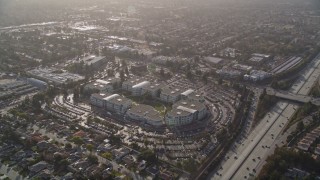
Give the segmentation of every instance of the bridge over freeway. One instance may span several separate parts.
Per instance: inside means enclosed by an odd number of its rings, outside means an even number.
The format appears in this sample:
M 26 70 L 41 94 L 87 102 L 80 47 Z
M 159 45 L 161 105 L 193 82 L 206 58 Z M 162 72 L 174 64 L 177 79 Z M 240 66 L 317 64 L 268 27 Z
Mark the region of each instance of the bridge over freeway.
M 317 106 L 320 106 L 320 98 L 314 98 L 310 96 L 303 95 L 291 93 L 289 92 L 276 90 L 268 87 L 267 89 L 266 87 L 266 93 L 269 95 L 275 96 L 280 98 L 282 99 L 289 100 L 302 103 L 309 103 L 309 102 Z

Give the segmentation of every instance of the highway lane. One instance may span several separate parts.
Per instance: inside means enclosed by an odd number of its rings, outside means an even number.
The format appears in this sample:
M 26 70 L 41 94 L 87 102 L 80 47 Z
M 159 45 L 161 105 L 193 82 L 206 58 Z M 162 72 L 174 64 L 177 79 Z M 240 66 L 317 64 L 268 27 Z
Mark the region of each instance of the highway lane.
M 282 102 L 280 101 L 264 118 L 256 128 L 247 138 L 239 148 L 239 146 L 233 147 L 235 148 L 226 155 L 230 158 L 223 162 L 221 167 L 214 175 L 209 178 L 214 179 L 244 179 L 256 176 L 256 173 L 259 172 L 267 157 L 269 155 L 274 151 L 276 139 L 280 138 L 280 135 L 283 129 L 298 107 L 297 105 L 293 104 L 289 104 L 286 102 Z M 319 69 L 320 59 L 318 55 L 302 73 L 302 76 L 293 86 L 290 90 L 291 93 L 297 93 L 302 95 L 306 95 L 309 93 L 312 86 L 316 81 L 320 73 L 320 67 Z M 247 148 L 240 147 L 242 146 Z M 258 131 L 259 133 L 255 132 Z
M 240 169 L 244 162 L 249 157 L 252 152 L 252 150 L 256 148 L 261 140 L 276 121 L 283 111 L 288 105 L 288 103 L 279 102 L 272 110 L 261 122 L 244 141 L 237 145 L 232 151 L 227 154 L 228 160 L 223 163 L 222 168 L 214 175 L 213 179 L 231 179 L 234 175 L 234 173 Z

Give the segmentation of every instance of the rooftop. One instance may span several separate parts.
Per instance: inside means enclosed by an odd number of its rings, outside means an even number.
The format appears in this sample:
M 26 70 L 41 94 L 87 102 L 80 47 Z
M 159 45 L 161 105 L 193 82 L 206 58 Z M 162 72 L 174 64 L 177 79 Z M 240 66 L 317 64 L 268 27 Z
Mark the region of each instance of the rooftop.
M 163 118 L 158 111 L 155 110 L 152 106 L 141 104 L 134 106 L 128 110 L 128 113 L 131 113 L 136 114 L 142 117 L 144 117 L 150 120 L 157 121 L 162 121 Z
M 215 57 L 205 57 L 204 59 L 209 62 L 212 63 L 217 64 L 223 61 L 223 59 Z
M 168 115 L 172 115 L 174 116 L 178 115 L 185 116 L 189 115 L 191 113 L 195 113 L 195 112 L 203 110 L 205 108 L 206 108 L 204 104 L 196 101 L 181 100 L 174 104 L 172 108 L 172 111 L 169 112 Z
M 82 60 L 85 64 L 89 65 L 93 64 L 97 62 L 105 59 L 105 56 L 98 56 L 90 55 L 92 56 L 88 56 L 82 59 Z

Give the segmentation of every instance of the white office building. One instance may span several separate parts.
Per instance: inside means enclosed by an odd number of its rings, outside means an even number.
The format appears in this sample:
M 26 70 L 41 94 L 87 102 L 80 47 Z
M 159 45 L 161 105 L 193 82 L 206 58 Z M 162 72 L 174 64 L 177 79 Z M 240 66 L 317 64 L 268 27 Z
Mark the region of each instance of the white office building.
M 128 99 L 117 94 L 92 94 L 90 98 L 90 101 L 92 105 L 99 107 L 104 108 L 108 111 L 114 112 L 121 115 L 125 114 L 126 111 L 130 108 L 132 104 L 131 100 Z

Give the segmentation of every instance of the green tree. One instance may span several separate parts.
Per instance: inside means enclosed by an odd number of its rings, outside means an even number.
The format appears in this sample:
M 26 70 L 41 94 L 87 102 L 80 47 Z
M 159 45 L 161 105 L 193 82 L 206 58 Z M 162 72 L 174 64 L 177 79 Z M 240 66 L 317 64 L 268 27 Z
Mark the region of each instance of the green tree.
M 72 138 L 72 142 L 73 142 L 77 145 L 82 145 L 84 142 L 82 138 L 78 136 L 76 136 Z
M 74 100 L 78 100 L 80 96 L 80 93 L 78 88 L 74 88 L 73 91 L 73 98 Z
M 120 78 L 121 82 L 124 82 L 125 81 L 125 77 L 124 72 L 122 69 L 120 72 Z
M 164 75 L 165 77 L 164 70 L 162 67 L 160 70 L 160 75 L 163 79 Z
M 299 132 L 303 131 L 305 127 L 302 119 L 297 125 L 296 130 L 298 132 Z
M 152 151 L 148 149 L 143 151 L 139 154 L 138 158 L 140 161 L 143 160 L 147 161 L 147 164 L 157 164 L 158 160 L 155 153 Z
M 86 147 L 88 151 L 92 152 L 94 147 L 92 144 L 87 144 Z

